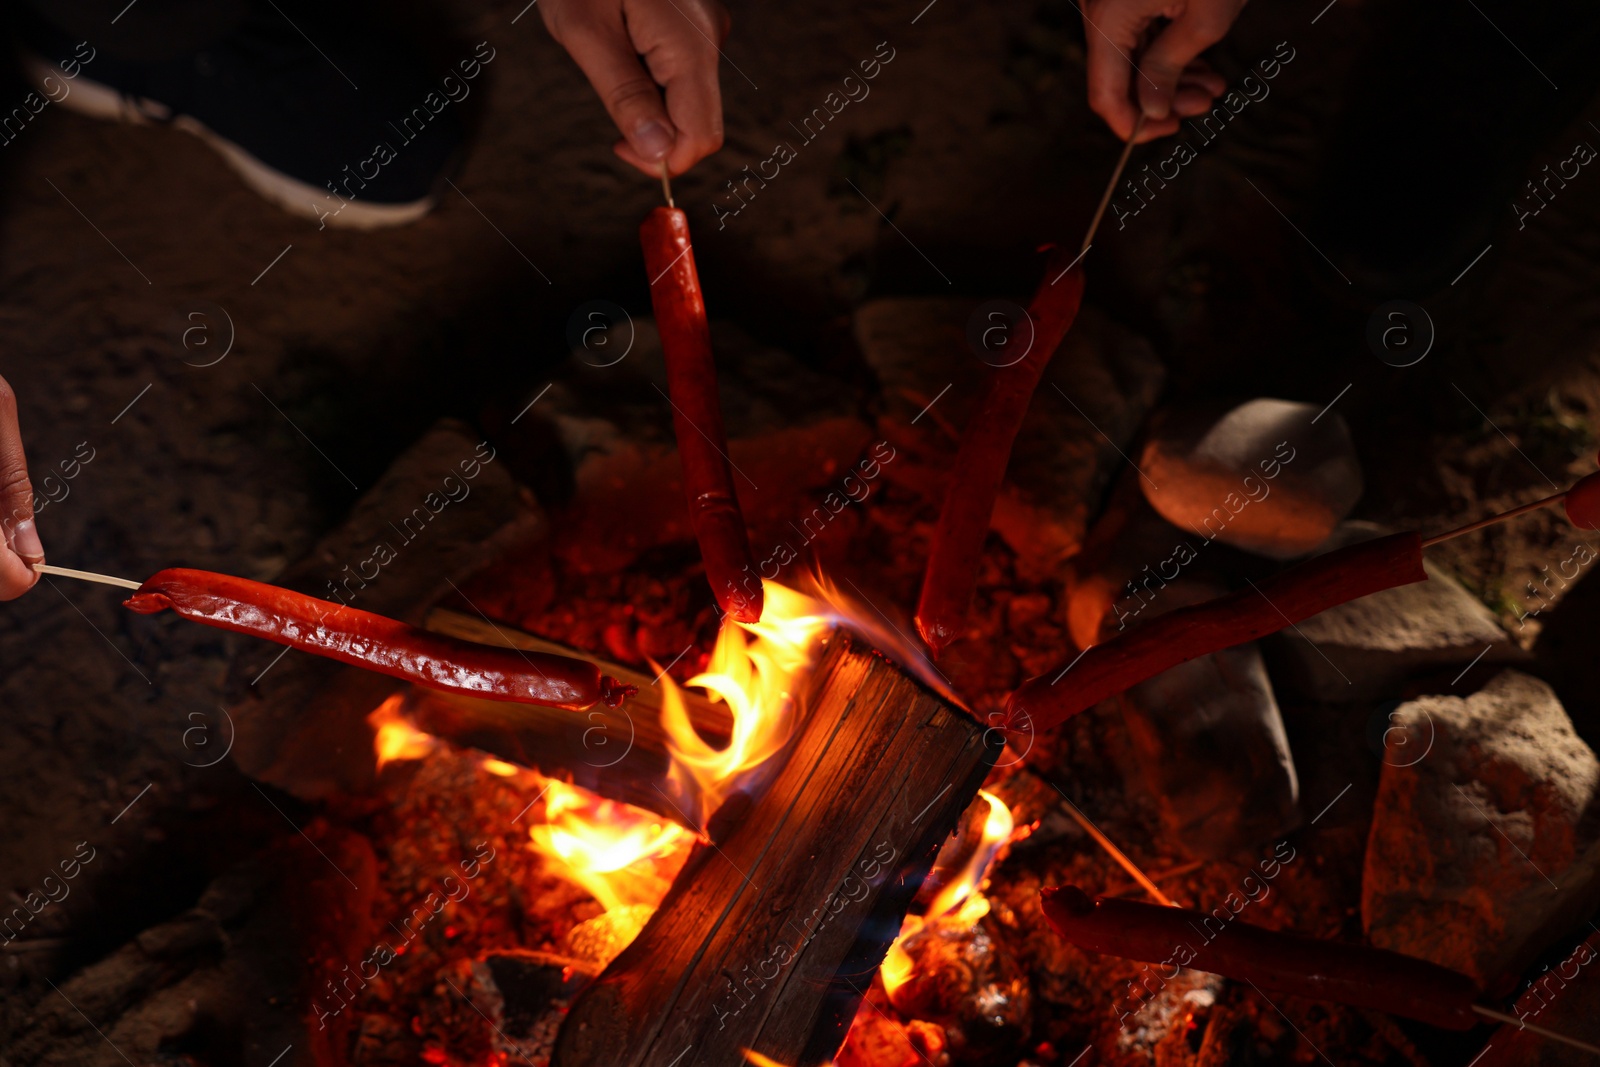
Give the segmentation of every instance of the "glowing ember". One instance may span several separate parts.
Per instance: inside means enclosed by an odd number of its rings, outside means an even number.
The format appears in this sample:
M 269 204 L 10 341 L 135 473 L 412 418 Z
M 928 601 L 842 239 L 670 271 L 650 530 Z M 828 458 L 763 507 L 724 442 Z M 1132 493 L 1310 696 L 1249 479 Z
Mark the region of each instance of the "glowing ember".
M 397 693 L 387 699 L 368 715 L 368 721 L 375 729 L 374 747 L 378 771 L 382 770 L 388 763 L 399 760 L 416 760 L 425 757 L 437 747 L 438 741 L 433 737 L 416 729 L 403 716 L 400 710 L 404 699 L 404 693 Z
M 936 923 L 946 923 L 962 927 L 972 927 L 989 912 L 989 902 L 979 891 L 998 851 L 1011 837 L 1014 826 L 1013 817 L 1004 803 L 990 792 L 980 790 L 979 795 L 988 805 L 989 809 L 978 845 L 968 858 L 960 873 L 942 887 L 923 916 L 907 916 L 903 922 L 901 933 L 889 950 L 881 969 L 885 989 L 891 994 L 913 976 L 913 961 L 903 946 L 921 931 Z
M 514 777 L 522 773 L 522 769 L 513 764 L 494 758 L 483 759 L 481 766 L 488 773 L 501 777 Z

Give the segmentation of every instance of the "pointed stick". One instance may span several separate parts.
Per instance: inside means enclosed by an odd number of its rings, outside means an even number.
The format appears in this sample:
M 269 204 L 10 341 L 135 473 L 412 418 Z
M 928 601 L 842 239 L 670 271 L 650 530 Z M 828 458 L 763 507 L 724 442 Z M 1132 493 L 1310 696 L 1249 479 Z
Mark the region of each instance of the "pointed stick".
M 32 564 L 33 569 L 40 574 L 55 575 L 136 590 L 142 587 L 142 583 L 112 576 L 97 573 L 54 566 L 41 563 Z
M 1166 896 L 1142 870 L 1080 811 L 1074 803 L 1063 795 L 1069 814 L 1101 847 L 1157 901 L 1166 907 L 1177 907 L 1176 903 Z
M 1564 491 L 1504 512 L 1496 514 L 1469 524 L 1423 540 L 1422 546 L 1426 548 L 1480 529 L 1545 507 L 1565 499 L 1568 493 Z
M 670 185 L 670 179 L 667 162 L 664 159 L 660 161 L 660 168 L 662 188 L 665 201 L 669 207 L 675 208 L 675 204 Z
M 1089 225 L 1080 248 L 1080 256 L 1087 251 L 1091 244 L 1128 161 L 1132 150 L 1142 131 L 1145 123 L 1145 115 L 1140 111 L 1132 131 L 1122 150 L 1121 154 Z
M 1600 1056 L 1600 1046 L 1595 1045 L 1522 1020 L 1513 1015 L 1474 1004 L 1471 1009 L 1482 1016 L 1527 1030 L 1545 1038 L 1574 1047 Z

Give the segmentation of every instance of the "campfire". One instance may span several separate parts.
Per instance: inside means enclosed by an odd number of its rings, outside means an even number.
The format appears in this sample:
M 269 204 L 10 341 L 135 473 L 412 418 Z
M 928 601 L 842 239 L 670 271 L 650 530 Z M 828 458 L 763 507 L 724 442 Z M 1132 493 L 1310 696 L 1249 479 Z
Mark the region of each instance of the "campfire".
M 958 430 L 925 380 L 883 337 L 905 333 L 862 312 L 857 338 L 881 380 L 881 413 L 818 418 L 760 438 L 729 441 L 687 224 L 669 200 L 642 233 L 676 448 L 641 439 L 580 452 L 574 500 L 548 516 L 484 441 L 436 428 L 281 585 L 181 567 L 138 581 L 39 565 L 46 572 L 131 588 L 126 605 L 310 652 L 238 685 L 235 761 L 296 834 L 210 886 L 191 912 L 128 947 L 152 972 L 206 950 L 244 972 L 266 942 L 296 960 L 269 977 L 307 1062 L 336 1067 L 424 1062 L 442 1067 L 823 1067 L 1195 1066 L 1300 1060 L 1523 1063 L 1531 1040 L 1600 1054 L 1581 1034 L 1585 1000 L 1565 993 L 1600 944 L 1583 929 L 1600 900 L 1600 762 L 1497 618 L 1424 553 L 1493 524 L 1559 505 L 1577 529 L 1600 529 L 1600 475 L 1573 468 L 1570 488 L 1428 535 L 1349 520 L 1364 484 L 1348 428 L 1330 408 L 1269 398 L 1154 410 L 1154 385 L 1113 386 L 1105 352 L 1137 345 L 1108 322 L 1076 329 L 1088 246 L 1052 248 L 1033 301 L 1006 321 L 1029 325 L 1027 351 L 969 368 Z M 377 551 L 384 516 L 421 486 L 436 550 Z M 1069 439 L 1034 403 L 1056 348 L 1083 356 L 1050 384 L 1081 418 Z M 589 433 L 574 379 L 548 432 Z M 381 559 L 381 577 L 328 581 L 329 562 Z M 1071 397 L 1097 387 L 1112 439 Z M 1352 717 L 1367 727 L 1369 757 L 1340 750 Z M 1508 864 L 1493 831 L 1527 864 Z
M 486 790 L 503 792 L 522 808 L 518 822 L 527 829 L 522 845 L 545 875 L 568 882 L 579 894 L 563 894 L 556 910 L 535 909 L 564 937 L 553 939 L 555 951 L 506 944 L 488 949 L 490 959 L 522 959 L 532 966 L 562 974 L 567 987 L 577 990 L 603 973 L 644 930 L 697 850 L 716 851 L 733 832 L 717 814 L 737 796 L 743 814 L 764 791 L 808 713 L 807 685 L 826 646 L 847 644 L 851 630 L 912 655 L 908 670 L 939 687 L 937 671 L 890 628 L 861 614 L 839 591 L 817 582 L 817 597 L 768 582 L 765 614 L 758 624 L 725 620 L 702 669 L 679 683 L 652 662 L 662 694 L 660 715 L 671 765 L 660 786 L 673 818 L 600 795 L 557 777 L 451 744 L 419 728 L 407 714 L 408 693 L 392 695 L 369 715 L 377 766 L 391 782 L 433 777 L 431 772 L 406 764 L 455 763 L 484 773 L 471 776 Z M 844 1045 L 861 1065 L 886 1062 L 867 1049 L 882 1042 L 882 1023 L 897 1015 L 896 1003 L 916 1004 L 941 995 L 926 985 L 940 980 L 932 968 L 967 939 L 990 908 L 982 889 L 995 858 L 1017 834 L 1011 810 L 998 796 L 981 790 L 955 832 L 944 841 L 911 914 L 906 915 L 878 976 L 841 974 L 882 1001 L 862 1007 Z M 552 1001 L 548 1025 L 528 1029 L 524 1040 L 514 1040 L 501 1030 L 486 1063 L 549 1058 L 564 1004 Z M 834 898 L 848 904 L 867 895 L 869 882 L 882 881 L 901 850 L 878 841 L 868 865 L 848 873 Z M 726 706 L 731 727 L 721 745 L 701 736 L 686 703 L 686 694 Z M 939 1054 L 945 1042 L 931 1023 L 912 1028 L 923 1051 Z M 422 1051 L 431 1062 L 474 1062 L 442 1044 Z M 733 999 L 711 1008 L 719 1020 L 740 1014 L 744 1005 L 735 980 Z M 788 1063 L 754 1049 L 740 1047 L 748 1063 Z M 872 653 L 880 671 L 901 670 Z M 1003 998 L 1012 991 L 997 989 L 984 994 Z M 425 1032 L 445 1025 L 423 1021 Z

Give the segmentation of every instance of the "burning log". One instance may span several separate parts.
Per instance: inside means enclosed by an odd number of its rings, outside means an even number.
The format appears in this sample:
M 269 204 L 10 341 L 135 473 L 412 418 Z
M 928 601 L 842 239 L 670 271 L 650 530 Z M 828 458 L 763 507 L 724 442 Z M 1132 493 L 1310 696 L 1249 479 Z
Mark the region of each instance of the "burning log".
M 762 796 L 750 802 L 735 796 L 712 821 L 719 847 L 702 847 L 691 857 L 648 926 L 573 1005 L 551 1062 L 559 1067 L 687 1067 L 739 1063 L 746 1048 L 789 1066 L 821 1064 L 839 1047 L 860 1001 L 944 839 L 972 798 L 999 752 L 1001 738 L 927 690 L 851 634 L 835 635 L 803 693 L 804 722 Z
M 412 686 L 400 707 L 402 717 L 419 730 L 459 746 L 479 749 L 496 757 L 568 781 L 602 797 L 648 810 L 693 829 L 684 811 L 670 799 L 668 738 L 661 721 L 663 690 L 651 676 L 606 662 L 600 669 L 639 691 L 619 709 L 598 705 L 582 713 L 530 705 L 511 704 Z M 556 655 L 573 655 L 569 648 L 502 624 L 496 624 L 438 607 L 429 613 L 423 626 L 430 631 L 480 643 Z M 712 745 L 725 746 L 733 729 L 727 705 L 705 699 L 693 690 L 681 690 L 684 707 L 696 731 Z

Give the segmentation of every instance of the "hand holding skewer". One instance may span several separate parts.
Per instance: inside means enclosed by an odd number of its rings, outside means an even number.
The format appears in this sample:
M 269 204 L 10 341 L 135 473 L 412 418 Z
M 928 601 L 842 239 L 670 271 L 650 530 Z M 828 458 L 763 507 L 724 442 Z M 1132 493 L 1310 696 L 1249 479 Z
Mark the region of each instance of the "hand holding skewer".
M 0 546 L 0 601 L 14 599 L 32 587 L 38 579 L 30 565 L 44 561 L 44 552 L 34 521 L 32 488 L 21 438 L 15 396 L 4 378 L 0 378 L 0 528 L 3 532 L 3 542 Z

